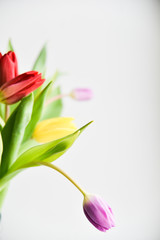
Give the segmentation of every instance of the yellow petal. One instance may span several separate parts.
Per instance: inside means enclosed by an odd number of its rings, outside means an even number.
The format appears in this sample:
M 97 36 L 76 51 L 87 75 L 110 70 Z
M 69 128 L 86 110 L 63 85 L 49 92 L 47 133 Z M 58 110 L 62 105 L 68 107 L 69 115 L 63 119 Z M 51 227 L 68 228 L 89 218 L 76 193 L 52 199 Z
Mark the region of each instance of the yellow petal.
M 43 143 L 58 139 L 66 136 L 76 131 L 77 129 L 75 125 L 72 121 L 74 120 L 73 118 L 65 117 L 57 117 L 59 118 L 54 118 L 45 120 L 37 124 L 33 134 L 33 138 L 37 141 L 41 143 Z

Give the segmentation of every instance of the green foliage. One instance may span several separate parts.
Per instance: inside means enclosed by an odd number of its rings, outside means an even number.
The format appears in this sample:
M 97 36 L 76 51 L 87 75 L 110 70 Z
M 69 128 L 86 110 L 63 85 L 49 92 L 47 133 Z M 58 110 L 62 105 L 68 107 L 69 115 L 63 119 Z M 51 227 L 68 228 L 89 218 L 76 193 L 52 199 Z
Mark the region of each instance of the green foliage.
M 32 68 L 32 70 L 38 71 L 38 72 L 42 73 L 43 78 L 45 76 L 46 66 L 46 60 L 47 54 L 46 45 L 44 45 L 39 54 Z M 39 88 L 34 91 L 34 96 L 37 96 L 40 92 L 42 88 L 42 86 L 39 87 Z
M 33 66 L 32 70 L 34 70 L 40 72 L 44 75 L 46 67 L 46 55 L 47 57 L 46 45 L 44 45 L 39 54 Z
M 1 132 L 5 124 L 4 120 L 0 117 L 0 132 Z
M 18 102 L 10 105 L 8 105 L 10 109 L 10 113 L 12 113 L 17 107 L 20 103 Z
M 3 150 L 3 144 L 1 134 L 0 132 L 0 164 L 1 162 L 1 157 Z
M 37 162 L 43 162 L 43 161 L 47 162 L 51 162 L 55 160 L 65 153 L 72 145 L 77 138 L 91 122 L 88 123 L 81 128 L 72 134 L 60 139 L 55 140 L 48 143 L 33 147 L 25 152 L 20 156 L 18 158 L 11 167 L 8 172 L 0 181 L 0 190 L 1 190 L 6 187 L 6 186 L 10 180 L 20 172 L 25 169 L 29 167 L 32 167 L 37 166 Z
M 45 100 L 49 101 L 56 96 L 61 94 L 61 90 L 60 87 L 52 87 L 53 83 L 63 74 L 57 70 L 51 79 L 46 80 L 44 84 L 27 97 L 23 98 L 21 102 L 16 103 L 9 106 L 11 114 L 8 120 L 4 124 L 5 114 L 5 104 L 0 104 L 0 211 L 2 206 L 4 199 L 8 189 L 9 184 L 13 177 L 22 171 L 27 168 L 34 167 L 38 166 L 43 163 L 43 164 L 51 162 L 57 159 L 65 153 L 72 145 L 81 133 L 91 122 L 85 125 L 81 128 L 73 133 L 65 137 L 43 144 L 39 144 L 33 139 L 31 139 L 32 134 L 38 121 L 60 116 L 62 111 L 63 105 L 61 99 L 56 100 L 49 103 L 44 106 Z M 44 45 L 39 54 L 34 64 L 32 69 L 41 73 L 44 78 L 46 67 L 46 45 Z M 8 45 L 8 51 L 14 51 L 11 40 L 9 40 Z
M 3 188 L 2 192 L 0 189 L 0 211 L 1 213 L 2 206 L 6 196 L 8 189 L 8 183 L 5 184 L 5 188 Z M 1 181 L 0 184 L 1 186 Z
M 27 127 L 26 128 L 23 141 L 25 141 L 29 139 L 31 137 L 35 127 L 37 123 L 40 119 L 44 104 L 45 99 L 48 91 L 50 87 L 52 84 L 52 82 L 50 82 L 45 88 L 36 98 L 34 102 L 32 114 L 31 119 Z
M 0 103 L 0 116 L 4 121 L 5 117 L 5 104 Z
M 21 103 L 19 105 L 11 115 L 7 122 L 2 131 L 3 149 L 2 157 L 1 161 L 0 176 L 1 177 L 7 172 L 12 163 L 16 160 L 20 146 L 21 143 L 23 138 L 25 129 L 30 120 L 32 112 L 33 102 L 33 95 L 31 94 L 27 97 L 22 99 Z
M 28 167 L 34 166 L 34 162 L 39 161 L 47 161 L 51 162 L 55 160 L 60 156 L 71 146 L 78 136 L 79 134 L 79 132 L 77 132 L 72 135 L 73 136 L 68 136 L 68 137 L 56 140 L 51 142 L 36 146 L 23 153 L 16 161 L 11 168 L 11 171 L 17 169 L 23 168 L 25 166 L 30 166 Z
M 0 116 L 0 165 L 1 163 L 1 158 L 3 150 L 3 144 L 2 139 L 1 132 L 3 128 L 5 123 L 4 122 L 2 118 Z
M 26 140 L 28 141 L 22 142 L 22 143 L 19 150 L 19 155 L 18 153 L 19 156 L 24 152 L 30 148 L 36 146 L 40 144 L 35 140 L 31 138 L 31 139 Z
M 41 119 L 42 120 L 49 119 L 47 118 L 59 117 L 61 114 L 63 108 L 63 104 L 61 99 L 59 99 L 57 100 L 52 102 L 46 105 L 44 109 L 43 108 L 43 113 Z M 61 92 L 60 87 L 55 87 L 57 88 L 52 87 L 54 88 L 50 89 L 50 92 L 49 92 L 47 100 L 48 100 L 53 97 L 58 95 L 62 93 Z
M 46 79 L 42 87 L 44 88 L 48 83 L 52 81 L 54 84 L 58 79 L 59 77 L 65 74 L 66 73 L 61 72 L 57 70 L 56 71 L 53 75 L 52 77 Z
M 8 51 L 14 51 L 13 45 L 12 44 L 11 39 L 9 39 L 8 44 Z

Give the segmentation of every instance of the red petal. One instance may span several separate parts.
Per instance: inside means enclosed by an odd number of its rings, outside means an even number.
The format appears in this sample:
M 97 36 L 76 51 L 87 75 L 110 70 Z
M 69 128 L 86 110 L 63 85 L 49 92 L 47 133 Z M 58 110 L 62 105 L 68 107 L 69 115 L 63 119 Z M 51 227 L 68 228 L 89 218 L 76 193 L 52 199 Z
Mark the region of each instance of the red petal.
M 11 82 L 10 80 L 8 83 L 9 84 L 2 85 L 1 90 L 2 92 L 3 90 L 3 96 L 4 94 L 5 98 L 8 98 L 13 95 L 29 86 L 34 84 L 35 83 L 40 79 L 41 79 L 41 74 L 36 73 L 38 74 L 34 76 L 32 75 L 34 74 L 24 74 L 20 75 L 14 79 L 13 79 L 16 83 L 9 85 Z M 17 80 L 18 78 L 18 82 Z M 6 86 L 7 85 L 9 86 Z
M 22 98 L 26 96 L 39 87 L 44 83 L 45 79 L 43 79 L 39 78 L 37 81 L 27 86 L 23 89 L 15 94 L 14 94 L 8 98 L 3 101 L 6 102 L 8 104 L 12 104 L 17 102 L 22 99 Z
M 10 51 L 7 53 L 10 58 L 14 64 L 15 78 L 18 74 L 18 64 L 17 60 L 16 55 L 14 52 Z
M 16 77 L 18 73 L 18 68 L 16 56 L 14 52 L 8 52 L 8 53 L 2 56 L 2 55 L 1 53 L 0 62 L 0 86 L 6 82 L 7 82 Z

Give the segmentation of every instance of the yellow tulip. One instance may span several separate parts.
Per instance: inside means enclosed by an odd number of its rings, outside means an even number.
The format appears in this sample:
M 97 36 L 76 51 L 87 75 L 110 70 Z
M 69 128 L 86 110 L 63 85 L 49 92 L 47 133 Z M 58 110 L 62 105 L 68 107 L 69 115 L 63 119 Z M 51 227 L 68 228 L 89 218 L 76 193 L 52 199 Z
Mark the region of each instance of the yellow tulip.
M 75 119 L 68 117 L 57 117 L 59 118 L 54 118 L 45 120 L 38 123 L 35 129 L 33 134 L 33 138 L 38 142 L 43 143 L 52 141 L 66 136 L 76 131 L 77 129 L 74 123 L 72 121 Z

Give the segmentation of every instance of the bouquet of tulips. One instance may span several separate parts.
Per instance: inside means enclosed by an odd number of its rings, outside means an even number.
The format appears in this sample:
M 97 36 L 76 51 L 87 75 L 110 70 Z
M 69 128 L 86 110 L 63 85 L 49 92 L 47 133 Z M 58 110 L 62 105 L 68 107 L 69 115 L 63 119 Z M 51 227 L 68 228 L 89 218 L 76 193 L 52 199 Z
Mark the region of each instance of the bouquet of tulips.
M 78 129 L 73 122 L 73 118 L 60 117 L 62 109 L 62 97 L 69 96 L 76 100 L 89 100 L 92 96 L 92 91 L 89 89 L 75 89 L 68 94 L 62 94 L 59 87 L 54 86 L 55 81 L 60 72 L 56 72 L 50 80 L 45 80 L 46 46 L 43 47 L 31 71 L 21 74 L 18 73 L 18 68 L 17 57 L 9 40 L 9 48 L 7 53 L 3 55 L 0 52 L 0 212 L 2 211 L 2 207 L 8 190 L 10 181 L 18 174 L 28 168 L 41 166 L 45 166 L 53 169 L 57 171 L 67 178 L 84 196 L 83 208 L 85 214 L 88 219 L 95 227 L 101 231 L 105 231 L 114 226 L 114 217 L 111 209 L 104 200 L 97 196 L 86 193 L 74 180 L 58 167 L 51 163 L 57 159 L 67 151 L 82 132 L 86 129 L 90 122 Z

